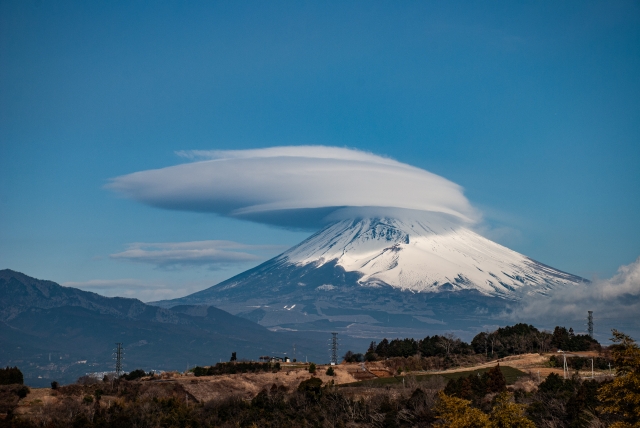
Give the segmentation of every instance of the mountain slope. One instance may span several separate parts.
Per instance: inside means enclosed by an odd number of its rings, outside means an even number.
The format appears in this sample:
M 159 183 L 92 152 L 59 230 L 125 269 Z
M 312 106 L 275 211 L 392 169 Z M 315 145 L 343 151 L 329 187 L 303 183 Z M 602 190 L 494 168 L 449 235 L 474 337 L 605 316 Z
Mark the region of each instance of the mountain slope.
M 556 270 L 489 240 L 466 228 L 441 218 L 436 219 L 404 220 L 392 218 L 377 218 L 373 219 L 347 220 L 332 225 L 282 254 L 278 259 L 298 266 L 314 263 L 317 267 L 333 260 L 346 271 L 361 273 L 359 284 L 369 286 L 384 284 L 403 290 L 415 292 L 433 292 L 457 290 L 476 290 L 485 295 L 514 299 L 519 297 L 516 291 L 525 288 L 542 293 L 558 285 L 565 285 L 583 282 L 582 278 Z
M 184 370 L 188 363 L 204 365 L 228 359 L 232 352 L 237 352 L 239 358 L 256 358 L 261 355 L 282 355 L 290 351 L 293 343 L 297 343 L 298 353 L 320 361 L 327 358 L 323 341 L 305 340 L 291 333 L 274 333 L 251 321 L 210 306 L 178 306 L 168 309 L 147 305 L 135 299 L 110 298 L 68 287 L 63 287 L 51 281 L 41 281 L 11 270 L 1 270 L 0 278 L 0 366 L 20 366 L 29 385 L 46 386 L 53 380 L 70 382 L 87 373 L 113 370 L 112 352 L 115 342 L 123 343 L 126 353 L 125 369 Z
M 0 321 L 10 321 L 21 313 L 35 308 L 42 309 L 48 309 L 65 306 L 80 307 L 119 318 L 142 319 L 151 319 L 155 318 L 160 322 L 168 322 L 179 323 L 180 321 L 172 312 L 151 307 L 136 299 L 115 297 L 109 298 L 93 293 L 69 287 L 62 287 L 54 282 L 32 278 L 24 274 L 7 269 L 0 270 Z
M 477 328 L 494 322 L 492 316 L 502 311 L 509 304 L 524 298 L 530 293 L 546 293 L 554 287 L 578 286 L 584 282 L 582 278 L 554 269 L 500 245 L 443 218 L 402 219 L 394 218 L 363 218 L 355 220 L 345 220 L 329 226 L 271 260 L 207 289 L 183 298 L 155 304 L 167 307 L 178 304 L 213 304 L 232 313 L 246 317 L 272 329 L 335 330 L 355 335 L 377 337 L 386 334 L 421 334 L 425 331 Z

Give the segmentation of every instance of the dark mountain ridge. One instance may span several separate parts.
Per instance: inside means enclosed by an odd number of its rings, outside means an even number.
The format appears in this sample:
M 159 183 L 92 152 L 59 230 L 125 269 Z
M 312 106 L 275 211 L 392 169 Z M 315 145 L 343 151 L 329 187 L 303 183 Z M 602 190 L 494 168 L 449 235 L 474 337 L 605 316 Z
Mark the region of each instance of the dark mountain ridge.
M 70 287 L 64 287 L 52 281 L 35 279 L 17 271 L 6 269 L 0 271 L 0 321 L 10 321 L 21 313 L 35 308 L 42 309 L 51 309 L 65 306 L 80 307 L 106 315 L 110 315 L 118 318 L 141 319 L 155 319 L 159 322 L 178 323 L 181 321 L 170 311 L 162 310 L 158 311 L 156 307 L 149 306 L 137 299 L 117 297 L 108 298 L 92 292 L 85 291 Z
M 69 287 L 63 287 L 51 281 L 39 280 L 11 270 L 1 270 L 0 278 L 0 366 L 17 365 L 23 371 L 27 383 L 33 386 L 46 385 L 52 381 L 70 382 L 87 373 L 113 371 L 112 352 L 116 342 L 122 342 L 126 351 L 125 370 L 141 368 L 147 370 L 183 370 L 189 365 L 205 365 L 228 360 L 232 352 L 237 352 L 239 358 L 257 359 L 259 355 L 290 355 L 295 342 L 298 357 L 322 362 L 328 358 L 324 338 L 315 339 L 290 333 L 276 333 L 247 319 L 238 317 L 211 306 L 203 305 L 179 305 L 169 309 L 148 305 L 136 299 L 107 297 Z

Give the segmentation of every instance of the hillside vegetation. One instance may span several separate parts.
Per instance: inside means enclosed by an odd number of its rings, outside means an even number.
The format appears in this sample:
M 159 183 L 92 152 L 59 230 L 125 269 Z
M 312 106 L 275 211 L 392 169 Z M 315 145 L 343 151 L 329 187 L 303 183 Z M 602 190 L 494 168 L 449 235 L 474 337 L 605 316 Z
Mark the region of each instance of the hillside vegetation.
M 230 394 L 219 399 L 200 402 L 185 387 L 198 379 L 173 382 L 167 377 L 146 376 L 139 378 L 137 373 L 118 379 L 88 382 L 49 389 L 32 390 L 15 405 L 15 399 L 3 404 L 7 409 L 5 417 L 0 419 L 0 427 L 221 427 L 432 427 L 439 426 L 462 427 L 600 427 L 631 428 L 640 425 L 640 392 L 640 350 L 633 339 L 615 330 L 611 353 L 616 376 L 600 381 L 574 376 L 567 380 L 553 373 L 540 383 L 524 375 L 509 387 L 499 364 L 481 373 L 460 374 L 447 382 L 443 377 L 431 376 L 421 381 L 414 377 L 406 377 L 402 383 L 391 384 L 383 388 L 372 388 L 364 385 L 340 388 L 328 377 L 308 377 L 294 386 L 275 382 L 249 399 Z M 17 389 L 0 396 L 18 395 Z M 257 376 L 239 373 L 225 376 Z
M 507 326 L 491 332 L 481 332 L 474 337 L 470 344 L 463 341 L 452 334 L 428 336 L 421 340 L 410 338 L 389 340 L 385 338 L 378 343 L 372 341 L 365 354 L 348 351 L 343 358 L 348 362 L 373 361 L 396 357 L 409 357 L 418 355 L 424 357 L 442 357 L 452 361 L 459 360 L 461 356 L 481 355 L 490 358 L 501 358 L 512 355 L 537 352 L 541 353 L 553 350 L 574 351 L 600 350 L 601 346 L 596 340 L 587 335 L 576 335 L 571 327 L 568 331 L 565 327 L 557 326 L 553 332 L 541 331 L 531 325 L 522 323 L 512 326 Z

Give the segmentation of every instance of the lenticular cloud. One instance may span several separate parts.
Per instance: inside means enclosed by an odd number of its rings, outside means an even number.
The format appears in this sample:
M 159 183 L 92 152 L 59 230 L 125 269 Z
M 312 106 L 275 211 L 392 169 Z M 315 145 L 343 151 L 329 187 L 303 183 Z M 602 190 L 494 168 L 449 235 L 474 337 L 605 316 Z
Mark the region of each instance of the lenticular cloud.
M 391 159 L 352 149 L 320 146 L 294 146 L 249 150 L 227 151 L 194 151 L 177 153 L 192 162 L 160 169 L 137 172 L 112 179 L 107 187 L 127 197 L 149 205 L 169 209 L 210 212 L 225 216 L 272 224 L 305 227 L 316 227 L 328 216 L 345 207 L 365 208 L 383 213 L 387 209 L 400 209 L 447 214 L 465 222 L 472 222 L 477 216 L 465 196 L 460 186 L 435 174 Z

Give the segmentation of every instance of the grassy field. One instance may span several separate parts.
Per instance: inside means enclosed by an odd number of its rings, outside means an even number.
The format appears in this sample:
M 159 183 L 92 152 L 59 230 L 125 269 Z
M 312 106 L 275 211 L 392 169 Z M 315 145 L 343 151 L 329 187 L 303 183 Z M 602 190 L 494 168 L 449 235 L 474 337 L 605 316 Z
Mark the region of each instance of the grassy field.
M 340 385 L 342 387 L 384 387 L 402 384 L 403 380 L 403 376 L 393 376 L 395 377 L 384 378 L 380 378 L 366 381 L 349 383 Z M 416 375 L 415 377 L 417 382 L 424 382 L 434 377 L 441 377 L 448 381 L 451 379 L 457 379 L 461 377 L 466 377 L 472 374 L 481 374 L 489 370 L 489 368 L 484 368 L 482 369 L 440 374 L 434 374 Z M 514 368 L 506 366 L 500 366 L 500 369 L 505 378 L 508 385 L 514 384 L 518 378 L 526 375 L 526 373 Z

